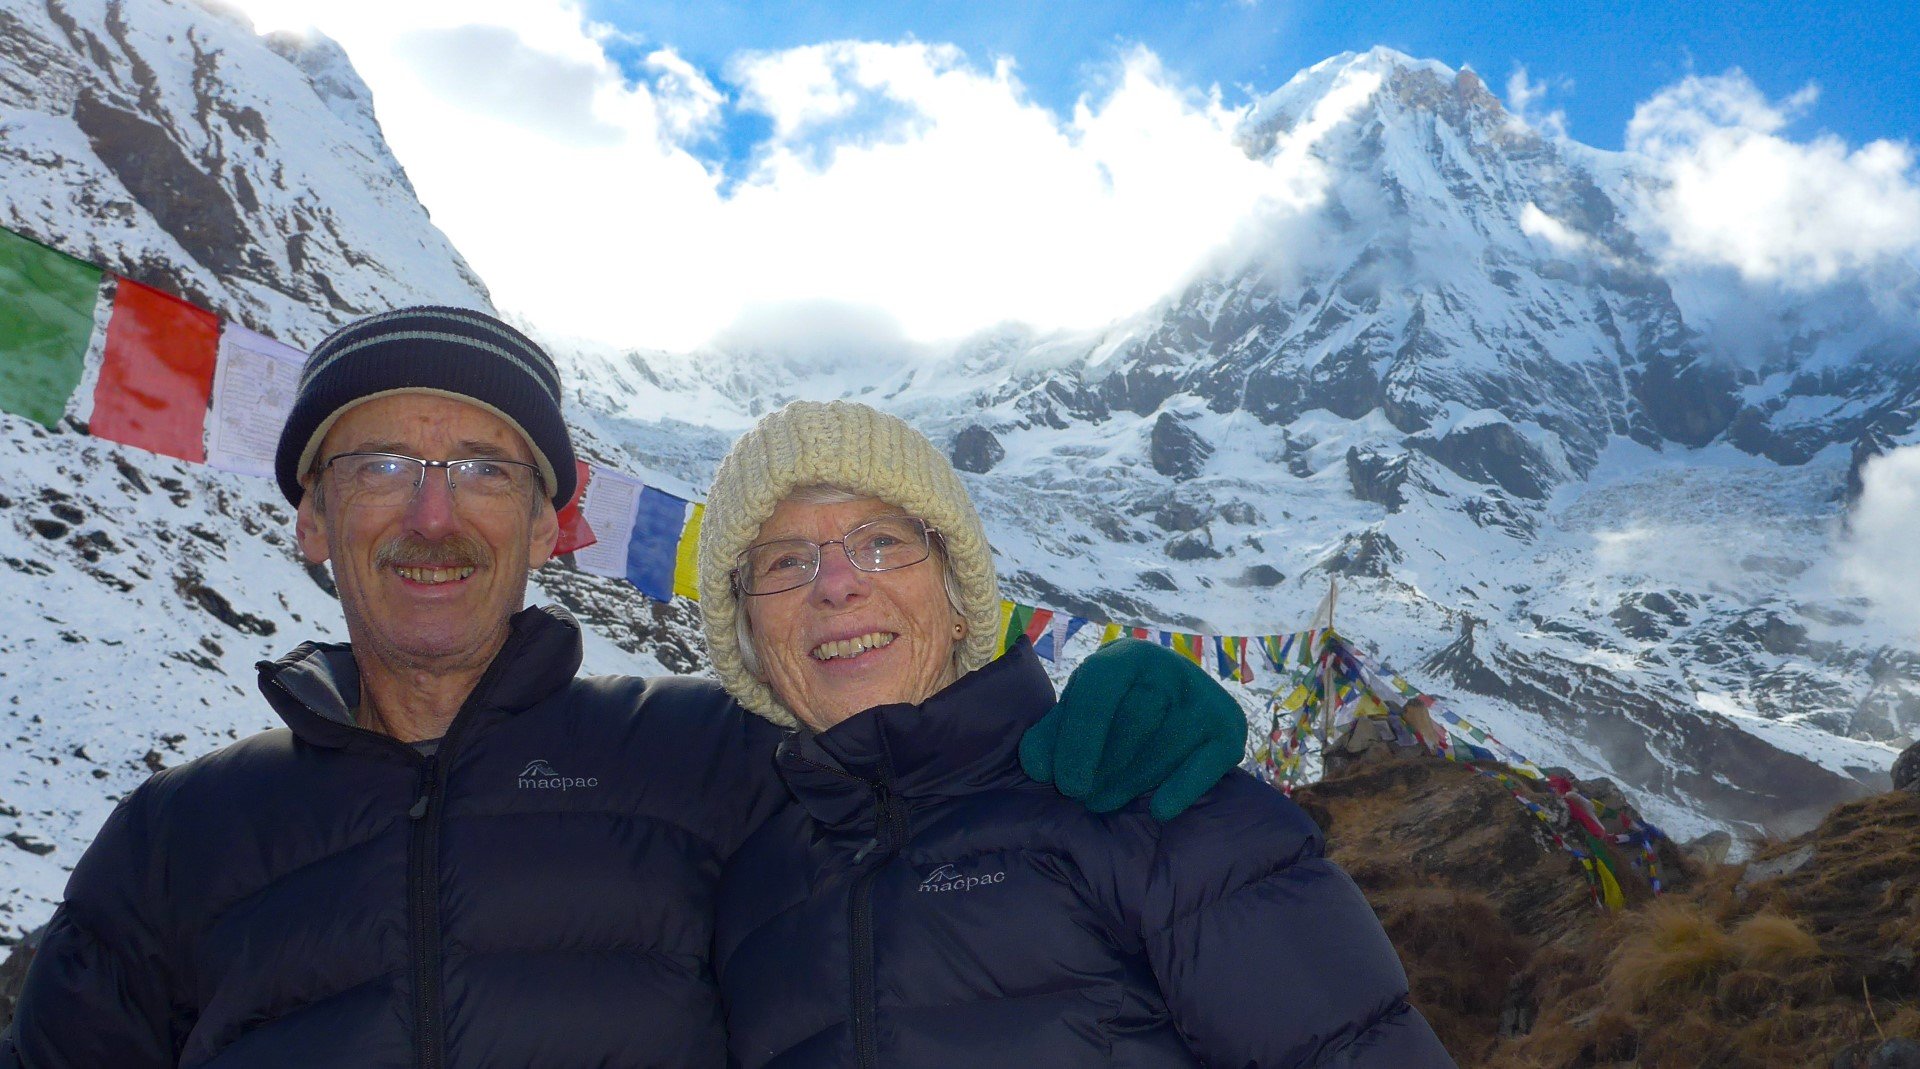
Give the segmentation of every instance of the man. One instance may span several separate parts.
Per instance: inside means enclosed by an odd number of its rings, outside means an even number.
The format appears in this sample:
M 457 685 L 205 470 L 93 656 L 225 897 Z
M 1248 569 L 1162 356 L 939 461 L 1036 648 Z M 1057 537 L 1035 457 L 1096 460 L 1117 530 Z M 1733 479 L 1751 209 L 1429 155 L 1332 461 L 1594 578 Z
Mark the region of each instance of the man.
M 714 682 L 686 679 L 579 678 L 579 626 L 557 609 L 522 609 L 528 573 L 550 557 L 575 471 L 552 360 L 522 334 L 477 311 L 415 307 L 343 327 L 312 352 L 278 450 L 277 478 L 297 510 L 296 541 L 309 560 L 331 563 L 351 643 L 305 646 L 260 667 L 261 690 L 287 724 L 151 778 L 122 802 L 78 864 L 29 973 L 0 1067 L 118 1069 L 183 1066 L 520 1067 L 721 1065 L 725 1046 L 709 963 L 714 887 L 721 864 L 775 804 L 774 728 L 738 710 Z M 1096 710 L 1066 706 L 1029 742 L 1090 805 L 1112 807 L 1166 777 L 1155 807 L 1178 810 L 1240 757 L 1240 738 L 1221 730 L 1197 750 L 1194 717 L 1167 717 L 1166 738 L 1145 738 L 1170 703 L 1199 703 L 1244 733 L 1244 721 L 1216 687 L 1199 693 L 1178 657 L 1133 650 L 1129 667 L 1098 678 Z M 1108 737 L 1100 716 L 1126 692 L 1140 708 Z M 1096 784 L 1092 758 L 1134 767 Z

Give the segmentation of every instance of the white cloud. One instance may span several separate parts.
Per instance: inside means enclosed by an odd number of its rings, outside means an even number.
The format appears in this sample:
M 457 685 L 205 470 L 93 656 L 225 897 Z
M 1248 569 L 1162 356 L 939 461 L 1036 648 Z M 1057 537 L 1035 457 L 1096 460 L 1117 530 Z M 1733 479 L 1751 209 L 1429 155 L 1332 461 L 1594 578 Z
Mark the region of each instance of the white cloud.
M 1856 149 L 1830 134 L 1799 142 L 1783 135 L 1786 126 L 1813 106 L 1818 92 L 1811 85 L 1778 104 L 1770 101 L 1737 69 L 1717 77 L 1689 77 L 1638 106 L 1627 132 L 1627 149 L 1650 160 L 1665 187 L 1652 199 L 1642 223 L 1674 267 L 1731 267 L 1745 279 L 1803 289 L 1826 285 L 1844 276 L 1871 273 L 1920 250 L 1920 179 L 1910 145 L 1880 139 Z
M 1507 81 L 1507 105 L 1509 112 L 1527 126 L 1544 135 L 1555 137 L 1567 137 L 1567 121 L 1563 108 L 1541 112 L 1540 107 L 1550 93 L 1566 93 L 1571 91 L 1574 84 L 1571 78 L 1561 76 L 1545 82 L 1531 80 L 1526 66 L 1516 63 Z
M 1588 253 L 1595 249 L 1595 243 L 1591 237 L 1575 230 L 1559 220 L 1547 214 L 1531 201 L 1523 208 L 1519 225 L 1524 234 L 1541 239 L 1557 250 L 1566 253 Z
M 344 46 L 374 93 L 384 131 L 434 217 L 486 280 L 500 305 L 551 331 L 674 349 L 694 347 L 737 323 L 748 336 L 765 336 L 768 308 L 867 308 L 918 342 L 949 338 L 1011 319 L 1046 328 L 1097 326 L 1163 296 L 1265 204 L 1311 202 L 1325 182 L 1306 145 L 1250 161 L 1231 137 L 1242 112 L 1180 85 L 1143 49 L 1116 58 L 1108 85 L 1063 116 L 1031 101 L 1007 59 L 984 66 L 949 45 L 837 41 L 734 58 L 726 72 L 741 107 L 766 114 L 773 131 L 736 182 L 728 183 L 696 154 L 723 132 L 729 105 L 720 88 L 663 42 L 637 42 L 585 20 L 571 0 L 343 0 L 311 10 L 290 0 L 245 0 L 257 23 L 284 24 L 303 10 Z M 626 52 L 652 47 L 636 77 L 607 57 L 616 38 Z
M 1850 517 L 1848 532 L 1842 544 L 1840 562 L 1843 581 L 1864 596 L 1920 649 L 1920 444 L 1893 450 L 1866 463 L 1861 473 L 1863 491 Z

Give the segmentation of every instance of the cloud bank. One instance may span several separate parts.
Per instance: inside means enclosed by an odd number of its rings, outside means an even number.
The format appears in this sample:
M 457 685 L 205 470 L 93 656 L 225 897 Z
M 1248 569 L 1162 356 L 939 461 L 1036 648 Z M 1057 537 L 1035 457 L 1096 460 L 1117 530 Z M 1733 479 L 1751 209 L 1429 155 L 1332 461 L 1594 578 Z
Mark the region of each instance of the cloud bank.
M 1881 139 L 1856 149 L 1828 134 L 1797 142 L 1782 132 L 1811 109 L 1819 94 L 1811 85 L 1782 102 L 1771 102 L 1737 69 L 1718 77 L 1689 77 L 1640 105 L 1628 127 L 1627 148 L 1651 161 L 1666 187 L 1654 197 L 1646 229 L 1663 240 L 1665 256 L 1678 264 L 1730 266 L 1747 279 L 1803 289 L 1827 285 L 1844 276 L 1875 271 L 1890 263 L 1908 263 L 1920 248 L 1920 180 L 1911 146 Z
M 768 307 L 871 307 L 919 341 L 953 338 L 1008 319 L 1048 328 L 1098 325 L 1137 310 L 1173 288 L 1277 187 L 1272 165 L 1248 159 L 1231 138 L 1240 114 L 1212 94 L 1179 86 L 1146 50 L 1116 54 L 1100 88 L 1064 116 L 1031 102 L 1008 58 L 982 65 L 946 44 L 843 41 L 734 57 L 720 85 L 660 42 L 639 42 L 587 21 L 566 2 L 387 3 L 347 0 L 311 12 L 320 29 L 341 42 L 374 92 L 385 133 L 435 218 L 492 288 L 499 304 L 557 333 L 681 350 L 742 325 L 758 333 Z M 740 112 L 754 112 L 772 127 L 739 174 L 723 175 L 709 150 Z M 245 3 L 262 30 L 298 20 L 310 9 L 287 0 Z M 645 55 L 623 69 L 609 52 Z
M 1843 541 L 1840 561 L 1842 580 L 1873 604 L 1878 612 L 1893 623 L 1916 648 L 1920 648 L 1920 444 L 1894 450 L 1868 462 L 1861 471 L 1862 493 L 1849 520 L 1848 534 Z
M 878 332 L 926 345 L 1013 320 L 1044 329 L 1096 327 L 1136 312 L 1176 289 L 1218 250 L 1297 230 L 1330 183 L 1312 143 L 1374 88 L 1350 84 L 1270 155 L 1250 160 L 1233 137 L 1247 110 L 1177 81 L 1148 50 L 1118 51 L 1067 115 L 1036 104 L 1021 85 L 1015 57 L 973 57 L 943 43 L 840 41 L 734 56 L 722 72 L 703 71 L 662 43 L 588 21 L 573 0 L 239 1 L 263 30 L 313 21 L 344 46 L 374 94 L 383 128 L 426 205 L 507 309 L 556 334 L 679 351 L 722 339 L 777 337 L 782 310 L 812 309 L 797 322 L 821 325 L 820 345 Z M 1812 287 L 1920 264 L 1920 187 L 1910 146 L 1881 141 L 1854 149 L 1829 136 L 1795 141 L 1785 131 L 1815 101 L 1812 90 L 1773 103 L 1739 73 L 1686 79 L 1645 102 L 1633 118 L 1628 146 L 1660 181 L 1634 223 L 1669 266 L 1730 276 L 1736 286 Z M 1515 68 L 1506 89 L 1517 120 L 1549 134 L 1564 133 L 1564 120 L 1543 102 L 1572 83 Z M 1587 239 L 1534 207 L 1523 221 L 1526 232 L 1560 255 L 1581 251 Z

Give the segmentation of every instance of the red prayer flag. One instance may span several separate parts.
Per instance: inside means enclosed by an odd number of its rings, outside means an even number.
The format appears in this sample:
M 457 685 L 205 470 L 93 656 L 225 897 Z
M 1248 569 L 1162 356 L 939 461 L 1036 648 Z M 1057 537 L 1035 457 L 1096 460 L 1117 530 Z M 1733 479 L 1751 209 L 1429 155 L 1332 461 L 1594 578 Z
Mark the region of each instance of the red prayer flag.
M 566 554 L 596 543 L 597 537 L 580 509 L 590 478 L 588 463 L 576 459 L 577 478 L 575 491 L 572 497 L 558 513 L 559 537 L 554 550 L 555 555 Z
M 119 278 L 106 338 L 103 363 L 95 390 L 90 429 L 93 435 L 193 462 L 206 461 L 203 436 L 217 358 L 219 324 L 215 315 L 139 283 Z

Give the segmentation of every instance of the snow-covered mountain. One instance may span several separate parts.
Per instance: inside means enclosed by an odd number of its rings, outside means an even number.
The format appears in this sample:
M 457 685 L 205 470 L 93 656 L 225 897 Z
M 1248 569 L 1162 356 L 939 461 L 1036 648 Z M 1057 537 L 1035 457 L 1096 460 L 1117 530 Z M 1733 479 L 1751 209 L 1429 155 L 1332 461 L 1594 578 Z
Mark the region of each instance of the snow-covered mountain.
M 1760 345 L 1724 353 L 1692 280 L 1666 275 L 1631 225 L 1654 180 L 1633 159 L 1538 136 L 1506 115 L 1473 74 L 1379 50 L 1320 63 L 1253 108 L 1243 131 L 1248 153 L 1316 160 L 1328 180 L 1314 197 L 1287 203 L 1181 292 L 1102 332 L 1044 335 L 1011 326 L 886 370 L 757 352 L 631 353 L 555 344 L 571 379 L 570 415 L 589 458 L 697 488 L 750 420 L 793 396 L 857 396 L 906 416 L 954 451 L 990 525 L 1013 597 L 1095 618 L 1243 635 L 1294 629 L 1339 576 L 1339 626 L 1535 760 L 1615 778 L 1679 836 L 1717 825 L 1782 829 L 1875 781 L 1920 720 L 1920 661 L 1829 588 L 1826 571 L 1850 478 L 1871 453 L 1920 438 L 1920 340 L 1883 328 L 1866 301 L 1783 302 Z M 417 300 L 488 306 L 486 290 L 428 218 L 380 135 L 369 93 L 331 42 L 257 37 L 241 19 L 182 0 L 0 0 L 0 223 L 303 347 L 354 314 Z M 270 485 L 0 415 L 0 588 L 10 606 L 0 641 L 0 699 L 9 741 L 0 786 L 0 928 L 32 927 L 115 797 L 149 773 L 270 723 L 250 666 L 308 637 L 343 637 L 327 577 L 293 552 L 288 511 Z M 568 604 L 590 622 L 589 671 L 698 670 L 689 607 L 649 605 L 628 588 L 550 565 L 534 595 Z
M 1298 627 L 1335 575 L 1345 584 L 1340 625 L 1525 753 L 1624 783 L 1679 834 L 1712 822 L 1787 830 L 1882 775 L 1920 721 L 1920 657 L 1864 621 L 1861 604 L 1835 593 L 1830 562 L 1850 483 L 1869 456 L 1920 437 L 1920 336 L 1885 321 L 1865 294 L 1838 287 L 1749 311 L 1739 352 L 1716 338 L 1719 292 L 1656 261 L 1631 222 L 1660 180 L 1641 160 L 1539 135 L 1506 113 L 1473 73 L 1382 50 L 1330 58 L 1252 108 L 1241 135 L 1250 154 L 1317 160 L 1329 179 L 1320 201 L 1275 215 L 1183 291 L 1115 328 L 1082 336 L 1039 336 L 1011 327 L 882 376 L 867 368 L 791 368 L 776 354 L 635 355 L 584 361 L 579 376 L 588 406 L 626 416 L 618 434 L 644 462 L 697 481 L 747 420 L 793 396 L 857 395 L 902 413 L 953 449 L 989 519 L 1016 597 L 1092 617 L 1234 635 Z

